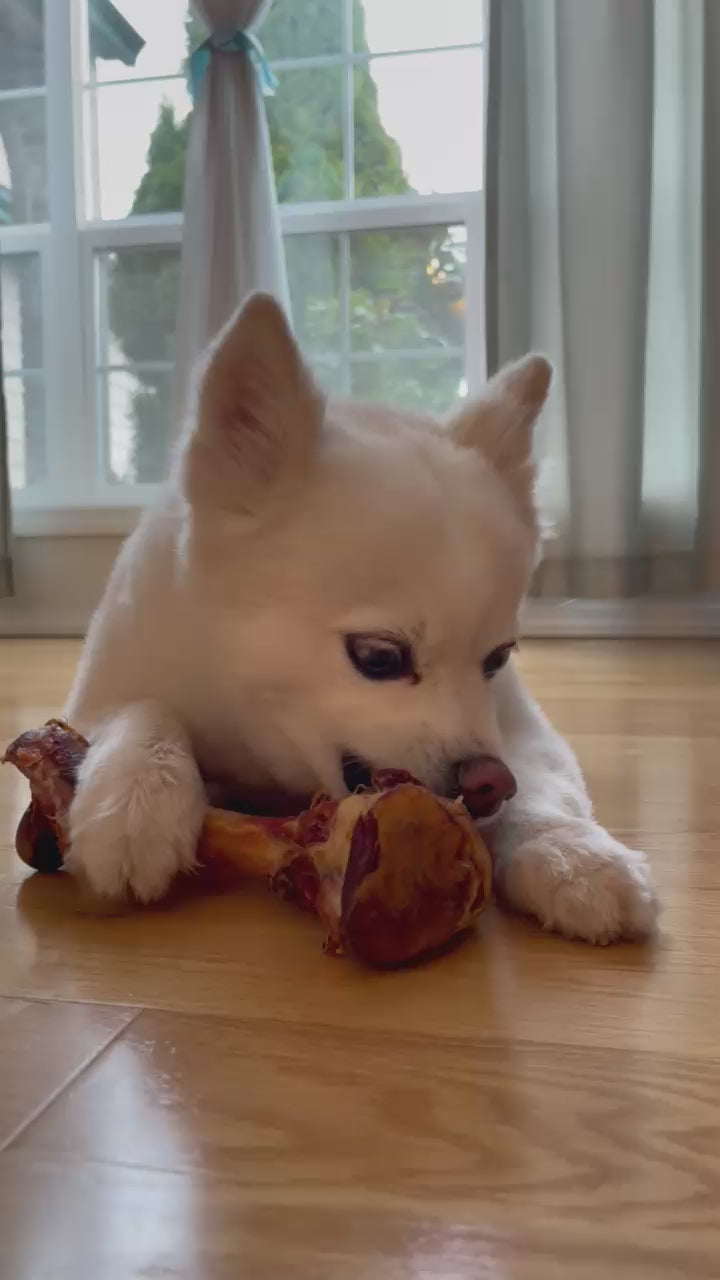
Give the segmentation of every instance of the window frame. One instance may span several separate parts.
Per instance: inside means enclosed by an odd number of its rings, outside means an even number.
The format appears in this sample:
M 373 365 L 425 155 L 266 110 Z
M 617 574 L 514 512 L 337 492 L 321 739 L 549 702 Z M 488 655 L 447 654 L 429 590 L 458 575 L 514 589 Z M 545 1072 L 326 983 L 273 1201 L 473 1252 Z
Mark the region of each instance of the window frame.
M 159 484 L 117 485 L 101 479 L 101 430 L 96 359 L 96 254 L 139 247 L 181 247 L 183 218 L 180 212 L 107 220 L 86 219 L 83 110 L 86 87 L 82 68 L 88 65 L 86 0 L 45 0 L 45 91 L 47 130 L 47 193 L 50 222 L 41 224 L 16 224 L 0 228 L 1 254 L 39 253 L 42 296 L 42 348 L 45 391 L 47 479 L 44 484 L 13 491 L 13 526 L 19 536 L 125 534 L 133 528 L 141 509 L 155 497 Z M 280 224 L 283 237 L 324 232 L 336 233 L 459 223 L 466 226 L 464 366 L 469 395 L 477 391 L 485 377 L 484 290 L 484 192 L 472 190 L 440 195 L 406 195 L 354 199 L 347 175 L 353 172 L 352 96 L 354 68 L 368 57 L 351 53 L 353 0 L 344 0 L 344 46 L 342 52 L 309 59 L 284 59 L 271 64 L 280 72 L 299 66 L 345 66 L 343 125 L 345 148 L 345 198 L 335 201 L 279 205 Z M 372 57 L 392 57 L 437 51 L 433 48 L 382 53 Z M 447 46 L 447 50 L 485 46 L 481 44 Z

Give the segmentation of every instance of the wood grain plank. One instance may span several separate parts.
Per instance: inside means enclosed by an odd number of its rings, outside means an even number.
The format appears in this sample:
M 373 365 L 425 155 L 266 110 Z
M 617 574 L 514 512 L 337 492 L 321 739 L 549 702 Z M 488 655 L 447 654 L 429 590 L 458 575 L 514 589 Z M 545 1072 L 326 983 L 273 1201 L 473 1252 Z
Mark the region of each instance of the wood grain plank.
M 0 1206 L 0 1271 L 15 1280 L 191 1280 L 397 1280 L 609 1280 L 717 1280 L 717 1233 L 691 1230 L 687 1245 L 660 1228 L 639 1233 L 631 1225 L 605 1221 L 581 1228 L 568 1216 L 495 1213 L 487 1222 L 478 1206 L 469 1222 L 458 1213 L 409 1215 L 392 1205 L 366 1204 L 361 1193 L 345 1198 L 334 1192 L 323 1206 L 285 1200 L 275 1204 L 247 1203 L 232 1179 L 194 1173 L 172 1173 L 109 1165 L 64 1165 L 15 1153 L 8 1156 Z
M 598 950 L 542 933 L 533 923 L 488 912 L 476 937 L 439 963 L 394 974 L 368 974 L 347 961 L 330 960 L 321 953 L 321 933 L 313 920 L 253 889 L 219 897 L 188 900 L 157 910 L 101 919 L 80 914 L 75 886 L 63 877 L 28 881 L 17 909 L 14 889 L 0 883 L 0 917 L 15 922 L 0 932 L 0 994 L 150 1006 L 178 1011 L 264 1018 L 269 1010 L 290 1023 L 317 1022 L 347 1028 L 480 1038 L 504 1037 L 673 1052 L 680 1041 L 689 1057 L 715 1057 L 720 1045 L 720 944 L 707 924 L 699 948 L 699 915 L 678 888 L 667 893 L 663 934 L 653 946 L 629 944 Z
M 88 1065 L 134 1017 L 135 1010 L 85 1005 L 0 1000 L 0 1149 L 22 1130 L 27 1123 L 56 1097 L 63 1087 Z
M 226 896 L 190 896 L 158 909 L 103 919 L 86 915 L 69 880 L 29 877 L 12 852 L 12 834 L 27 793 L 9 769 L 0 771 L 0 1107 L 12 1107 L 5 1132 L 16 1137 L 0 1156 L 0 1273 L 16 1280 L 154 1277 L 271 1280 L 608 1280 L 716 1280 L 720 1255 L 720 770 L 720 644 L 619 644 L 543 642 L 524 646 L 520 661 L 541 702 L 577 748 L 603 822 L 650 854 L 665 908 L 656 944 L 595 949 L 544 935 L 529 922 L 489 912 L 476 939 L 436 964 L 394 975 L 370 974 L 323 956 L 315 922 L 244 886 Z M 76 645 L 0 643 L 0 734 L 3 740 L 58 711 L 72 674 Z M 148 1010 L 126 1027 L 129 1005 Z M 22 1038 L 12 1031 L 29 1018 L 33 1028 Z
M 322 1027 L 292 1028 L 285 1024 L 145 1013 L 14 1143 L 14 1151 L 41 1167 L 62 1167 L 71 1181 L 84 1169 L 100 1170 L 110 1184 L 174 1174 L 202 1179 L 202 1206 L 215 1213 L 231 1187 L 238 1222 L 313 1217 L 318 1225 L 317 1250 L 330 1246 L 324 1220 L 359 1214 L 372 1223 L 413 1222 L 440 1263 L 449 1227 L 470 1241 L 524 1241 L 526 1230 L 544 1237 L 544 1250 L 556 1257 L 579 1247 L 609 1263 L 622 1239 L 647 1269 L 650 1260 L 665 1275 L 666 1255 L 697 1267 L 720 1255 L 720 1063 L 687 1062 L 683 1057 L 519 1043 L 434 1042 L 430 1037 L 339 1033 Z M 354 1265 L 375 1266 L 376 1231 L 373 1225 L 366 1242 L 355 1234 L 351 1250 Z M 181 1185 L 186 1217 L 193 1222 L 198 1208 L 195 1183 Z M 273 1257 L 272 1240 L 260 1241 L 265 1259 Z M 424 1256 L 418 1273 L 436 1274 Z

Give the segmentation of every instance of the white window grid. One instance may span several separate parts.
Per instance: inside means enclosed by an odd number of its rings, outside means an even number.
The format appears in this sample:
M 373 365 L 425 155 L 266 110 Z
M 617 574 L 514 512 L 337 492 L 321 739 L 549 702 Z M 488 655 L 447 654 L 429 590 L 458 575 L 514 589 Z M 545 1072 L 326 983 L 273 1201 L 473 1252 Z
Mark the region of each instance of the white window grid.
M 16 224 L 0 227 L 0 254 L 36 253 L 40 258 L 43 369 L 6 370 L 6 376 L 45 378 L 47 481 L 13 493 L 15 531 L 28 536 L 50 534 L 125 533 L 134 526 L 138 511 L 150 501 L 159 486 L 110 483 L 102 467 L 104 429 L 99 376 L 117 367 L 99 364 L 98 353 L 107 347 L 98 331 L 97 255 L 130 248 L 182 247 L 182 213 L 164 213 L 113 220 L 86 217 L 87 199 L 85 153 L 84 95 L 97 85 L 88 75 L 86 0 L 45 0 L 46 86 L 0 92 L 0 98 L 37 98 L 53 104 L 47 112 L 47 197 L 52 220 L 46 224 Z M 487 375 L 484 321 L 484 193 L 478 190 L 354 199 L 354 68 L 376 60 L 438 52 L 437 46 L 357 54 L 352 47 L 352 0 L 343 0 L 343 47 L 339 53 L 273 61 L 276 72 L 337 66 L 344 68 L 342 96 L 344 195 L 340 200 L 279 205 L 282 236 L 328 232 L 340 236 L 341 335 L 340 357 L 344 371 L 354 362 L 463 356 L 468 395 L 477 391 Z M 349 232 L 464 224 L 467 234 L 465 277 L 465 338 L 463 352 L 455 347 L 374 352 L 350 351 Z M 176 75 L 156 75 L 119 81 L 102 80 L 102 86 L 178 80 Z M 482 42 L 441 46 L 442 52 L 482 47 Z M 151 365 L 126 363 L 121 370 L 133 373 Z M 153 369 L 171 369 L 171 365 L 153 361 Z M 338 353 L 331 353 L 326 361 L 337 364 Z M 478 111 L 484 110 L 479 92 Z

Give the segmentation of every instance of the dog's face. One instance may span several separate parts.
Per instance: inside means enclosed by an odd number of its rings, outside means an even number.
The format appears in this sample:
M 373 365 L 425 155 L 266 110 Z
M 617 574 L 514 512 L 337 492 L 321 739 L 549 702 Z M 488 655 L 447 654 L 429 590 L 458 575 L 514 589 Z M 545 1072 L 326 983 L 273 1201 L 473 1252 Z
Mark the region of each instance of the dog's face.
M 518 610 L 535 563 L 538 535 L 532 498 L 531 429 L 547 392 L 550 374 L 546 361 L 532 356 L 492 380 L 484 396 L 447 425 L 382 409 L 325 403 L 310 378 L 276 305 L 256 295 L 228 327 L 210 354 L 199 389 L 197 420 L 184 454 L 184 484 L 189 503 L 189 563 L 202 592 L 208 623 L 208 664 L 221 671 L 226 689 L 242 689 L 245 706 L 252 705 L 253 734 L 269 779 L 292 790 L 328 789 L 336 794 L 365 780 L 368 768 L 405 768 L 438 792 L 467 791 L 474 761 L 503 759 L 494 703 L 495 684 L 516 640 Z M 485 789 L 490 813 L 499 797 Z

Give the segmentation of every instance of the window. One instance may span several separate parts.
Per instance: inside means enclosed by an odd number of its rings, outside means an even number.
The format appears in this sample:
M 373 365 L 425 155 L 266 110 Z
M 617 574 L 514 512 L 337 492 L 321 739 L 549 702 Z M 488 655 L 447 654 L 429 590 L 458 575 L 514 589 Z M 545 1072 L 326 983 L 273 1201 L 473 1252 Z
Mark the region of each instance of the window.
M 0 0 L 0 214 L 5 382 L 9 413 L 11 472 L 19 530 L 51 508 L 56 527 L 109 528 L 122 521 L 118 513 L 144 502 L 163 473 L 168 438 L 182 224 L 181 203 L 191 102 L 186 81 L 187 54 L 206 35 L 185 0 L 6 0 Z M 483 6 L 475 0 L 444 0 L 442 6 L 413 0 L 275 0 L 260 33 L 279 85 L 267 108 L 296 331 L 319 380 L 330 390 L 442 412 L 482 376 Z

